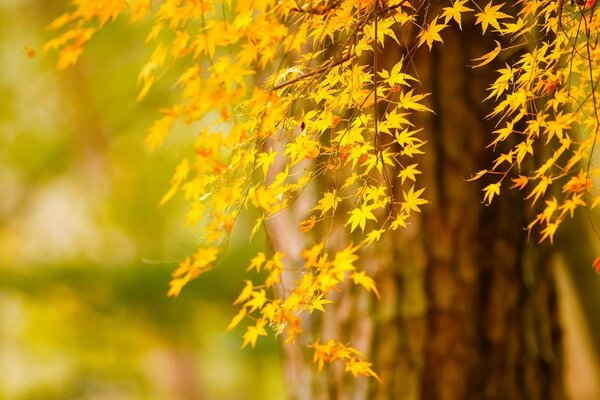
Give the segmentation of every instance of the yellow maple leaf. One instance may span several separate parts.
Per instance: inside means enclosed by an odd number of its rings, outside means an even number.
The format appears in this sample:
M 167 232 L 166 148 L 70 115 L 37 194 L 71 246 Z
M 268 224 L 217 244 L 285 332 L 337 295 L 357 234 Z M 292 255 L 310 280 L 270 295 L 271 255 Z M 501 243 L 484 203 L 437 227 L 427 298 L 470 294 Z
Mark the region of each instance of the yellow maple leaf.
M 184 276 L 179 278 L 175 278 L 171 280 L 169 284 L 170 286 L 169 290 L 167 294 L 168 297 L 177 297 L 180 293 L 183 288 L 190 280 L 191 279 L 189 273 Z
M 148 131 L 148 133 L 145 142 L 149 149 L 151 150 L 155 149 L 161 145 L 164 141 L 169 132 L 172 125 L 175 120 L 175 116 L 171 115 L 167 115 L 155 121 L 152 126 Z
M 235 328 L 242 320 L 246 315 L 246 310 L 247 309 L 243 308 L 234 316 L 228 325 L 226 329 L 231 330 Z
M 264 289 L 259 291 L 252 291 L 251 295 L 252 299 L 251 299 L 244 304 L 245 306 L 250 308 L 249 312 L 252 312 L 258 309 L 261 309 L 267 301 L 266 293 Z
M 373 205 L 369 206 L 364 204 L 359 208 L 355 208 L 351 211 L 351 215 L 346 225 L 351 224 L 351 228 L 350 231 L 353 232 L 359 225 L 362 231 L 364 231 L 366 224 L 367 220 L 376 220 L 376 217 L 372 214 Z
M 359 246 L 353 246 L 351 245 L 347 246 L 344 250 L 337 252 L 334 259 L 333 264 L 335 268 L 341 271 L 350 271 L 356 269 L 353 265 L 354 261 L 358 260 L 359 257 L 354 253 L 358 250 Z
M 135 22 L 141 20 L 149 13 L 151 9 L 150 0 L 137 0 L 132 6 L 132 22 Z
M 182 276 L 190 270 L 191 264 L 191 258 L 187 256 L 184 260 L 179 263 L 177 268 L 172 274 L 173 278 L 177 278 Z
M 412 89 L 406 93 L 402 92 L 400 95 L 399 104 L 398 106 L 401 108 L 410 109 L 417 111 L 433 111 L 418 102 L 422 101 L 428 94 L 417 95 L 413 95 L 414 88 Z
M 188 159 L 184 157 L 177 166 L 174 174 L 171 180 L 171 186 L 169 190 L 161 199 L 159 203 L 159 207 L 163 205 L 168 201 L 175 195 L 181 184 L 187 177 L 190 171 L 190 167 Z
M 309 268 L 316 265 L 319 257 L 324 247 L 324 243 L 321 242 L 312 246 L 310 249 L 304 250 L 302 251 L 301 255 L 306 261 L 305 268 Z
M 311 314 L 315 309 L 320 311 L 323 312 L 325 311 L 323 307 L 324 304 L 328 304 L 333 302 L 331 301 L 323 298 L 324 296 L 325 295 L 321 294 L 311 300 L 308 306 L 308 309 Z
M 421 174 L 421 173 L 418 169 L 417 171 L 418 164 L 413 164 L 404 168 L 398 175 L 401 179 L 402 184 L 406 179 L 410 179 L 411 181 L 416 182 L 416 175 Z
M 352 273 L 352 277 L 354 284 L 363 286 L 367 291 L 372 292 L 376 295 L 379 300 L 380 295 L 376 287 L 374 280 L 368 276 L 367 276 L 365 271 L 361 271 Z
M 480 170 L 474 175 L 470 178 L 465 180 L 468 181 L 474 181 L 479 179 L 488 173 L 488 170 Z
M 420 196 L 424 192 L 425 188 L 414 191 L 414 184 L 407 193 L 403 191 L 404 200 L 401 204 L 403 212 L 410 213 L 411 209 L 413 211 L 420 212 L 420 205 L 424 205 L 430 202 L 424 199 Z
M 265 152 L 258 154 L 257 160 L 256 161 L 257 167 L 261 167 L 262 168 L 263 176 L 265 176 L 266 177 L 269 167 L 275 163 L 275 158 L 277 154 L 277 152 L 270 149 L 269 152 Z
M 381 229 L 377 230 L 373 230 L 367 234 L 366 238 L 365 239 L 362 243 L 366 245 L 373 243 L 371 242 L 379 241 L 381 237 L 381 236 L 385 231 L 384 229 Z
M 434 18 L 427 27 L 427 28 L 421 31 L 418 36 L 420 37 L 418 44 L 420 47 L 423 43 L 427 43 L 430 50 L 434 41 L 444 42 L 439 34 L 439 32 L 448 26 L 444 24 L 438 24 L 437 22 L 439 17 Z
M 544 195 L 548 187 L 552 182 L 552 178 L 545 176 L 543 176 L 540 181 L 532 191 L 528 197 L 525 198 L 528 199 L 532 197 L 534 198 L 533 203 L 534 205 L 540 197 Z
M 475 68 L 483 66 L 488 64 L 495 59 L 502 49 L 500 42 L 496 41 L 495 40 L 496 46 L 493 51 L 491 51 L 478 58 L 473 59 L 472 61 L 481 61 L 477 64 L 472 66 L 472 68 Z
M 484 197 L 483 201 L 484 203 L 489 205 L 495 195 L 499 195 L 500 191 L 500 183 L 495 183 L 489 185 L 485 187 L 485 188 L 481 190 L 484 191 Z
M 385 81 L 390 87 L 394 87 L 395 85 L 399 85 L 410 86 L 409 80 L 416 81 L 417 79 L 413 77 L 408 74 L 401 72 L 404 62 L 403 58 L 392 67 L 389 71 L 385 69 L 377 73 L 385 80 Z M 394 112 L 395 108 L 391 111 Z
M 261 319 L 262 320 L 257 321 L 256 325 L 248 327 L 246 332 L 243 336 L 243 343 L 241 347 L 242 349 L 249 344 L 254 348 L 257 340 L 258 336 L 264 336 L 268 335 L 264 327 L 266 325 L 266 321 Z
M 372 364 L 360 359 L 352 357 L 348 360 L 345 365 L 345 371 L 351 373 L 356 378 L 359 374 L 365 376 L 370 376 L 381 382 L 380 378 L 378 376 L 371 368 Z
M 402 213 L 396 216 L 393 220 L 390 226 L 391 231 L 392 230 L 396 230 L 400 227 L 406 228 L 408 226 L 407 225 L 406 221 L 408 217 L 406 214 Z
M 504 5 L 503 3 L 495 6 L 492 5 L 492 2 L 489 2 L 482 11 L 476 14 L 477 18 L 475 24 L 481 24 L 483 33 L 485 33 L 489 25 L 499 30 L 500 26 L 498 21 L 499 19 L 510 18 L 510 16 L 498 10 Z
M 462 26 L 461 17 L 462 13 L 469 11 L 474 11 L 474 10 L 463 5 L 469 0 L 458 0 L 453 3 L 452 7 L 444 7 L 442 16 L 443 16 L 445 20 L 445 25 L 453 18 L 458 24 L 460 29 L 462 30 Z
M 245 283 L 246 283 L 244 288 L 240 294 L 233 303 L 234 305 L 239 304 L 243 302 L 249 298 L 253 291 L 253 285 L 252 281 L 246 279 Z
M 547 238 L 549 238 L 551 243 L 553 243 L 553 238 L 556 231 L 558 227 L 558 223 L 548 223 L 544 229 L 542 231 L 542 236 L 540 240 L 539 239 L 539 243 L 541 243 Z
M 71 45 L 64 48 L 60 51 L 59 56 L 58 63 L 57 65 L 58 69 L 65 69 L 69 66 L 75 64 L 83 51 L 82 47 L 79 45 Z
M 265 253 L 261 252 L 259 252 L 251 261 L 249 266 L 246 271 L 250 271 L 255 268 L 257 272 L 260 272 L 262 266 L 265 262 L 266 261 L 266 257 Z

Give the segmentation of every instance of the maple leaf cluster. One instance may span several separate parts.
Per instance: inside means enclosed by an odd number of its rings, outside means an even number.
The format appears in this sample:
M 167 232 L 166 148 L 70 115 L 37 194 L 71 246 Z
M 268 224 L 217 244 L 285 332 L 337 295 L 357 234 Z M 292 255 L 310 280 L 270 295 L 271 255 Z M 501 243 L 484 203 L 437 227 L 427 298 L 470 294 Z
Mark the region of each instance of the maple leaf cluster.
M 600 202 L 595 183 L 600 171 L 591 164 L 599 126 L 596 93 L 600 71 L 596 3 L 547 0 L 490 1 L 485 4 L 470 0 L 432 2 L 415 0 L 303 1 L 164 0 L 157 5 L 148 0 L 73 0 L 73 8 L 50 24 L 57 35 L 46 44 L 46 50 L 58 50 L 58 68 L 65 68 L 77 61 L 86 43 L 109 21 L 127 13 L 134 22 L 148 17 L 152 22 L 146 41 L 155 48 L 138 76 L 140 102 L 166 70 L 177 70 L 178 98 L 149 129 L 146 144 L 151 149 L 161 146 L 176 121 L 195 127 L 196 145 L 178 165 L 161 205 L 180 193 L 191 205 L 185 221 L 198 229 L 203 243 L 193 255 L 182 261 L 174 272 L 169 295 L 176 296 L 189 281 L 212 268 L 240 213 L 253 208 L 258 215 L 249 237 L 303 196 L 313 195 L 297 229 L 311 244 L 299 254 L 257 254 L 248 268 L 267 275 L 263 283 L 247 280 L 235 304 L 241 307 L 228 329 L 247 320 L 242 346 L 254 346 L 260 336 L 284 334 L 289 342 L 302 332 L 302 314 L 325 311 L 333 293 L 348 280 L 379 296 L 375 282 L 360 266 L 360 250 L 379 241 L 386 232 L 405 227 L 427 202 L 420 180 L 419 158 L 425 153 L 421 128 L 413 124 L 415 113 L 428 113 L 417 77 L 410 69 L 410 56 L 418 48 L 443 44 L 444 31 L 473 24 L 495 39 L 495 49 L 472 61 L 480 68 L 501 57 L 506 63 L 490 86 L 488 99 L 496 105 L 489 118 L 498 122 L 489 146 L 503 148 L 490 169 L 476 173 L 473 179 L 489 176 L 495 180 L 483 189 L 482 201 L 489 204 L 510 181 L 534 204 L 546 203 L 527 229 L 540 228 L 540 240 L 553 239 L 559 224 L 579 207 L 596 207 Z M 358 351 L 329 338 L 312 344 L 316 364 L 343 362 L 348 373 L 377 377 Z M 406 55 L 389 68 L 383 68 L 378 57 L 387 46 L 401 47 Z M 332 226 L 342 227 L 357 244 L 330 245 Z M 293 276 L 293 282 L 281 283 L 286 275 Z

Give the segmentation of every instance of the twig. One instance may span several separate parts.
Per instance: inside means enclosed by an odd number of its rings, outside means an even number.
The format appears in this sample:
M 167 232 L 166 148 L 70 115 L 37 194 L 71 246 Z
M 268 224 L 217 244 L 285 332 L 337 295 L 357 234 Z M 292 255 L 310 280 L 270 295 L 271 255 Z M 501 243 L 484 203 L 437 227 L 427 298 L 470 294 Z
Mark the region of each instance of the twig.
M 317 69 L 311 72 L 297 77 L 287 81 L 275 86 L 272 90 L 278 90 L 287 86 L 295 83 L 302 80 L 321 73 L 327 70 L 349 61 L 354 55 L 348 54 L 336 61 L 328 63 Z

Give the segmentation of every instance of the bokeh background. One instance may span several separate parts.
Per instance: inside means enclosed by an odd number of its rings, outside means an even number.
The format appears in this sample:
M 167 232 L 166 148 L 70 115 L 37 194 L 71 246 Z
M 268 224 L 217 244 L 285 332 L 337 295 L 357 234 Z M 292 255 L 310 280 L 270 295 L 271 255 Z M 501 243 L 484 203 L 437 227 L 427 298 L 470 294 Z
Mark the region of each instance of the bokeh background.
M 54 58 L 39 53 L 44 41 L 51 37 L 45 26 L 64 9 L 66 1 L 32 0 L 0 0 L 0 399 L 283 399 L 283 385 L 278 344 L 272 339 L 261 340 L 255 350 L 240 350 L 241 331 L 227 332 L 225 328 L 236 310 L 230 305 L 243 284 L 245 265 L 262 243 L 260 236 L 251 243 L 244 239 L 244 220 L 233 236 L 227 257 L 217 268 L 188 285 L 178 299 L 166 298 L 170 274 L 178 261 L 195 250 L 197 237 L 193 229 L 184 227 L 185 204 L 179 199 L 157 208 L 177 161 L 188 151 L 194 139 L 193 127 L 177 127 L 162 149 L 149 153 L 142 144 L 147 130 L 161 107 L 168 106 L 173 95 L 172 80 L 162 78 L 142 103 L 136 103 L 136 76 L 152 50 L 144 45 L 144 24 L 134 26 L 120 19 L 103 30 L 87 48 L 78 65 L 62 72 L 56 71 Z M 569 388 L 574 399 L 600 399 L 598 356 L 600 345 L 600 277 L 592 271 L 589 260 L 597 252 L 598 239 L 584 216 L 561 230 L 562 256 L 558 258 L 557 272 L 560 284 Z M 34 58 L 27 57 L 26 46 L 38 52 Z
M 278 348 L 274 340 L 261 340 L 255 350 L 241 350 L 241 331 L 227 332 L 225 328 L 237 310 L 231 305 L 242 286 L 246 263 L 262 242 L 258 237 L 250 246 L 237 233 L 231 241 L 228 258 L 216 269 L 191 283 L 177 299 L 166 297 L 170 275 L 178 261 L 195 250 L 197 237 L 193 229 L 184 226 L 185 205 L 179 198 L 162 207 L 157 207 L 178 161 L 191 147 L 194 131 L 181 126 L 158 152 L 148 152 L 143 144 L 146 131 L 162 106 L 167 107 L 173 94 L 167 78 L 159 82 L 146 100 L 137 104 L 136 76 L 152 49 L 144 44 L 144 26 L 133 26 L 126 20 L 118 20 L 96 36 L 78 65 L 60 73 L 55 67 L 56 58 L 40 54 L 44 41 L 51 37 L 46 28 L 67 2 L 40 0 L 0 0 L 0 399 L 279 399 L 283 389 Z M 25 45 L 37 51 L 35 58 L 26 57 Z

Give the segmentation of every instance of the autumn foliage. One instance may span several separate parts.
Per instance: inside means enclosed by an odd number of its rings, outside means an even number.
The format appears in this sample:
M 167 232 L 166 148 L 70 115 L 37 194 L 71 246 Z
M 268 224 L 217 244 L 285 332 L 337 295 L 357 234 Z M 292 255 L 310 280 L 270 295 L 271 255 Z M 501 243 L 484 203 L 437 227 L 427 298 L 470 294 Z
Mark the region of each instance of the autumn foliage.
M 489 146 L 497 150 L 497 160 L 484 171 L 473 171 L 472 179 L 492 179 L 481 195 L 485 204 L 510 188 L 520 191 L 540 213 L 525 228 L 551 243 L 560 224 L 580 207 L 595 208 L 600 202 L 596 184 L 599 172 L 592 162 L 599 125 L 596 94 L 600 71 L 596 1 L 532 0 L 479 2 L 468 0 L 434 2 L 414 0 L 314 0 L 302 1 L 164 0 L 158 5 L 147 0 L 73 0 L 73 8 L 50 24 L 55 36 L 45 47 L 58 52 L 58 68 L 65 68 L 77 61 L 86 43 L 108 22 L 125 14 L 135 22 L 146 18 L 153 21 L 145 41 L 155 49 L 138 77 L 140 102 L 166 70 L 180 71 L 175 83 L 179 98 L 151 125 L 145 142 L 151 150 L 160 147 L 176 121 L 194 125 L 197 135 L 193 151 L 179 163 L 161 205 L 180 194 L 190 203 L 186 223 L 199 229 L 202 245 L 175 270 L 168 295 L 176 297 L 188 282 L 212 268 L 240 213 L 253 208 L 258 216 L 247 236 L 252 237 L 267 221 L 303 198 L 311 203 L 297 229 L 313 243 L 298 254 L 258 253 L 247 268 L 266 279 L 248 279 L 234 304 L 240 309 L 227 329 L 246 323 L 242 346 L 254 346 L 261 335 L 283 335 L 288 343 L 303 333 L 302 314 L 327 311 L 330 295 L 349 281 L 379 297 L 374 280 L 360 267 L 360 249 L 376 244 L 386 232 L 404 228 L 427 203 L 427 190 L 419 183 L 419 160 L 427 148 L 412 115 L 431 112 L 423 103 L 428 94 L 421 91 L 417 72 L 411 65 L 411 56 L 418 47 L 443 46 L 444 31 L 474 24 L 495 41 L 495 49 L 472 61 L 472 68 L 483 68 L 497 58 L 505 63 L 490 86 L 487 100 L 495 105 L 490 117 L 498 128 L 490 133 Z M 310 344 L 317 366 L 341 361 L 350 374 L 378 377 L 359 351 L 330 337 Z M 383 68 L 383 50 L 391 45 L 402 49 L 403 58 L 390 67 Z M 333 229 L 345 229 L 352 241 L 341 247 L 329 245 Z M 293 285 L 282 285 L 283 274 L 293 275 Z

